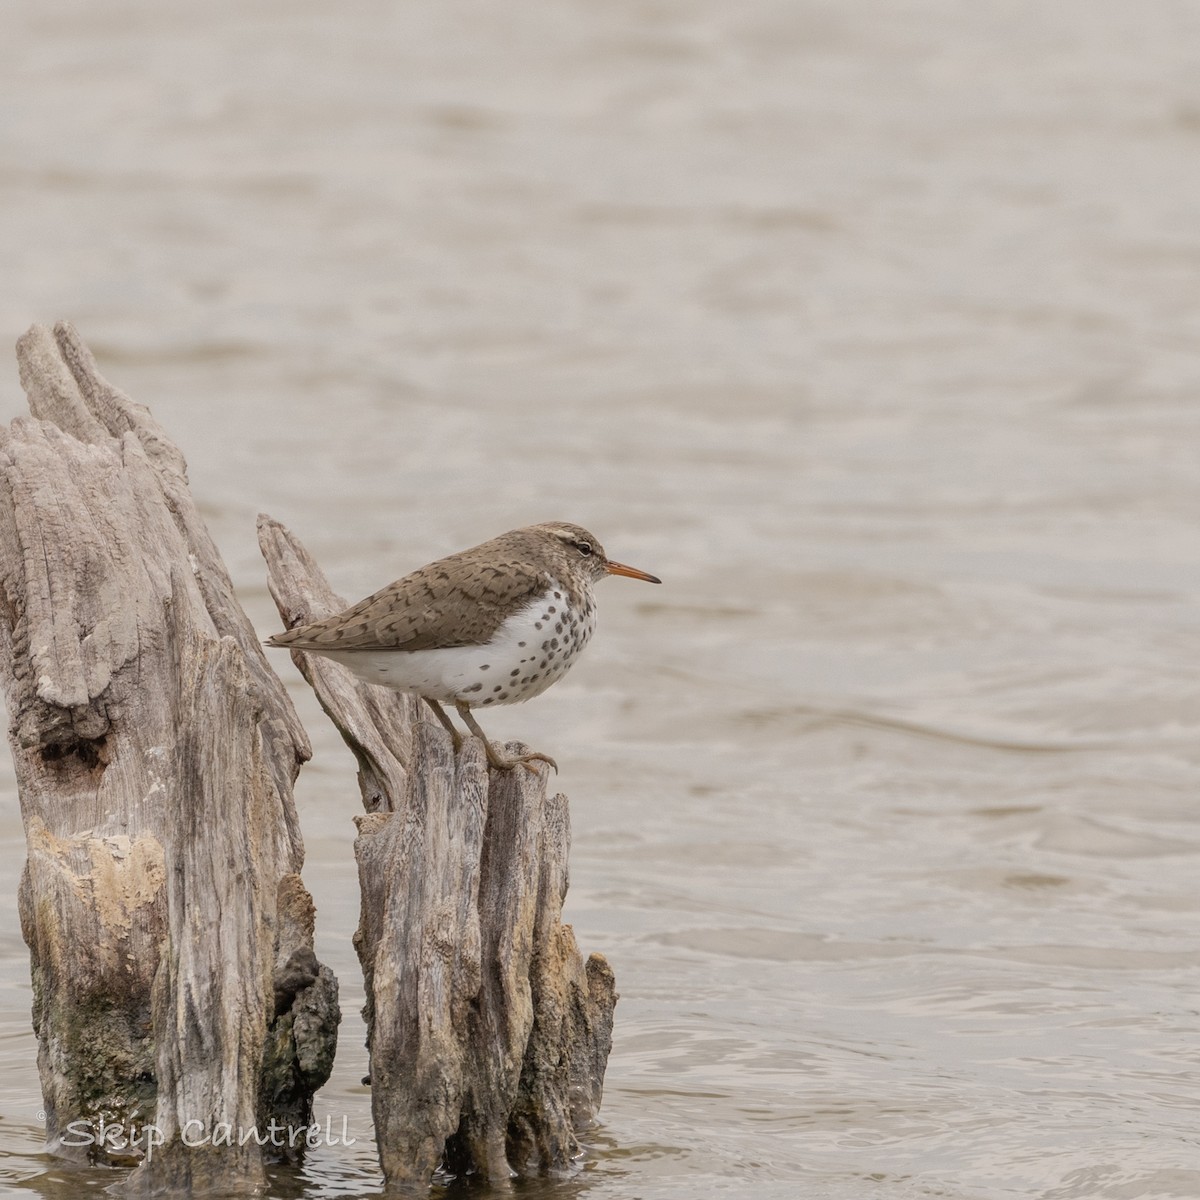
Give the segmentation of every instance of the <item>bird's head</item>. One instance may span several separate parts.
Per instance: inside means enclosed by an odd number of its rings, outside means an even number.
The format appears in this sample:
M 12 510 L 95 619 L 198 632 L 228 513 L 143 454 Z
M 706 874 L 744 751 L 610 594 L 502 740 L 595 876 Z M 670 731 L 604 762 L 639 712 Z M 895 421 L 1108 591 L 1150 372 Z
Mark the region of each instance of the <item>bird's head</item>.
M 659 578 L 643 571 L 609 559 L 598 539 L 583 527 L 565 522 L 548 522 L 533 526 L 531 530 L 555 542 L 570 565 L 580 573 L 596 582 L 608 575 L 620 575 L 656 584 L 662 583 Z

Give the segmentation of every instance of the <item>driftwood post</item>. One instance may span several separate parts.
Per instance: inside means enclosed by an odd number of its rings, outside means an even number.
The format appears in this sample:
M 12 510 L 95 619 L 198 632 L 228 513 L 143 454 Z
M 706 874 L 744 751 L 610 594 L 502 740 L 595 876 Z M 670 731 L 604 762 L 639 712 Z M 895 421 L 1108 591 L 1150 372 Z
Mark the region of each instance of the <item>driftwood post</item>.
M 423 1187 L 439 1164 L 458 1174 L 476 1173 L 499 1185 L 515 1174 L 565 1170 L 579 1154 L 578 1134 L 592 1124 L 600 1104 L 616 997 L 612 972 L 600 954 L 583 961 L 570 927 L 561 922 L 570 838 L 566 796 L 546 797 L 546 771 L 488 772 L 482 748 L 471 738 L 456 757 L 448 735 L 413 699 L 357 682 L 343 667 L 300 652 L 293 657 L 357 759 L 364 806 L 355 847 L 362 897 L 361 918 L 355 941 L 364 972 L 373 1107 L 380 1158 L 389 1188 Z M 286 627 L 322 617 L 345 606 L 298 540 L 278 523 L 262 516 L 258 531 L 273 593 Z
M 20 370 L 32 414 L 0 432 L 0 678 L 5 689 L 28 853 L 19 895 L 22 927 L 30 952 L 48 1150 L 94 1164 L 140 1164 L 130 1186 L 141 1191 L 227 1191 L 260 1181 L 264 1154 L 295 1158 L 304 1143 L 275 1130 L 308 1125 L 313 1093 L 330 1074 L 338 1020 L 336 980 L 313 954 L 313 907 L 299 874 L 304 853 L 291 790 L 308 742 L 280 682 L 269 667 L 188 490 L 184 459 L 147 412 L 104 381 L 73 328 L 59 324 L 53 332 L 34 326 L 17 345 Z M 242 1134 L 269 1135 L 264 1149 Z

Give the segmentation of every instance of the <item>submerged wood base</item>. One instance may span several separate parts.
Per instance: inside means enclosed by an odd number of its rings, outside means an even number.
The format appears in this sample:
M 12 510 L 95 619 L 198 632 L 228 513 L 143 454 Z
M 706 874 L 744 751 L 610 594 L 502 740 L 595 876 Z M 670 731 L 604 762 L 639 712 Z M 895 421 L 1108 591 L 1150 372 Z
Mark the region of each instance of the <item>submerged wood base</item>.
M 468 737 L 456 756 L 449 734 L 414 699 L 360 683 L 334 663 L 297 652 L 294 659 L 358 760 L 366 815 L 358 817 L 356 848 L 363 907 L 355 941 L 364 973 L 373 1107 L 380 1159 L 388 1186 L 425 1185 L 437 1167 L 502 1183 L 516 1175 L 567 1169 L 580 1153 L 579 1137 L 599 1110 L 617 997 L 612 972 L 600 954 L 584 961 L 561 911 L 568 884 L 569 814 L 565 795 L 546 796 L 547 767 L 489 772 L 482 745 Z M 288 627 L 344 608 L 296 537 L 265 516 L 258 527 L 273 594 Z

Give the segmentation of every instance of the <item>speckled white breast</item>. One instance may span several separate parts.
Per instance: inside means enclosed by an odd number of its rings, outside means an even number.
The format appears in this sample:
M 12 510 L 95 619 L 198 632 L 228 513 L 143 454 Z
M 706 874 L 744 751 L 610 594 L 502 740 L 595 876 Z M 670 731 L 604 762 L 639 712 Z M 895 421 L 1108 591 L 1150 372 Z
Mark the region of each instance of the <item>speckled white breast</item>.
M 411 651 L 323 651 L 323 655 L 346 666 L 360 679 L 393 689 L 423 695 L 442 703 L 466 702 L 471 708 L 516 703 L 538 695 L 564 676 L 593 635 L 597 614 L 590 590 L 582 594 L 580 607 L 571 607 L 566 590 L 555 582 L 539 600 L 507 618 L 487 645 Z

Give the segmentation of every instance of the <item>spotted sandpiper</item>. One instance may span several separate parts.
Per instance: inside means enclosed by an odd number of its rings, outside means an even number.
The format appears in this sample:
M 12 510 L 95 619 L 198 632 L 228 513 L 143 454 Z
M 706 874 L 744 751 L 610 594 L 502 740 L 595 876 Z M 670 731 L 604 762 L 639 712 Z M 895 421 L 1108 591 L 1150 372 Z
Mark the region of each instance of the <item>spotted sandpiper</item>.
M 321 655 L 344 665 L 364 681 L 423 697 L 460 748 L 461 736 L 441 705 L 452 703 L 470 730 L 483 743 L 490 766 L 503 770 L 538 761 L 557 767 L 552 758 L 538 752 L 506 758 L 491 745 L 471 713 L 472 708 L 515 703 L 533 698 L 563 677 L 588 643 L 597 624 L 593 584 L 611 573 L 660 584 L 653 575 L 608 559 L 597 538 L 578 525 L 551 521 L 514 530 L 474 547 L 438 560 L 390 584 L 346 610 L 270 637 L 266 644 Z

